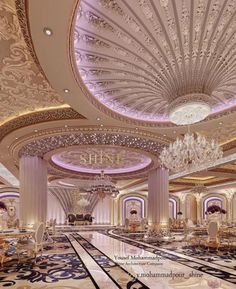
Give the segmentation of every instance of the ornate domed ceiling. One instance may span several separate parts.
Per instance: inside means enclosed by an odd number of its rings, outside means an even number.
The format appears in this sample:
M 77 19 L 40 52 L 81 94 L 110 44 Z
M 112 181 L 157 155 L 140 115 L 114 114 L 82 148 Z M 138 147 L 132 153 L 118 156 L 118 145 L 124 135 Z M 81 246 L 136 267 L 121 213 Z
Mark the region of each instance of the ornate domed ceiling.
M 192 1 L 186 0 L 171 1 L 165 0 L 139 0 L 135 1 L 107 0 L 81 0 L 75 23 L 73 48 L 78 75 L 78 80 L 81 85 L 86 87 L 85 93 L 92 103 L 105 112 L 115 118 L 132 120 L 148 124 L 169 123 L 171 114 L 173 121 L 181 119 L 182 123 L 188 123 L 188 118 L 201 120 L 209 114 L 215 114 L 235 106 L 236 102 L 235 90 L 236 82 L 235 34 L 236 30 L 235 14 L 236 8 L 234 0 L 196 0 Z M 194 103 L 189 113 L 181 108 L 186 104 Z
M 53 163 L 60 167 L 74 171 L 85 173 L 89 173 L 98 174 L 104 169 L 104 173 L 112 174 L 125 173 L 131 172 L 143 169 L 152 163 L 152 159 L 144 154 L 130 149 L 112 146 L 104 146 L 88 147 L 90 146 L 82 147 L 78 146 L 77 148 L 68 148 L 51 156 L 51 159 Z

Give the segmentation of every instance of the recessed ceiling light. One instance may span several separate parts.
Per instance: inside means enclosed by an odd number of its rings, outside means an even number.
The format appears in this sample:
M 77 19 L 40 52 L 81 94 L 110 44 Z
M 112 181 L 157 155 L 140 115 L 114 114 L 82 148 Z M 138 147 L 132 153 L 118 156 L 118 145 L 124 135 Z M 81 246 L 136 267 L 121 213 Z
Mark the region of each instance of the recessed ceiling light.
M 53 33 L 51 29 L 47 27 L 46 26 L 43 30 L 44 34 L 48 36 L 52 36 Z
M 137 126 L 135 129 L 138 130 Z
M 166 135 L 167 134 L 163 134 L 164 138 Z
M 67 126 L 69 125 L 65 125 L 65 128 L 69 127 Z
M 66 88 L 64 90 L 65 93 L 69 93 L 70 90 Z
M 15 137 L 15 139 L 18 139 L 18 137 Z
M 99 126 L 103 127 L 103 124 L 102 124 Z
M 97 117 L 96 120 L 99 121 L 101 120 L 100 117 Z
M 37 128 L 36 130 L 35 128 L 34 132 L 38 132 Z
M 219 122 L 219 125 L 222 125 L 223 123 L 224 122 Z

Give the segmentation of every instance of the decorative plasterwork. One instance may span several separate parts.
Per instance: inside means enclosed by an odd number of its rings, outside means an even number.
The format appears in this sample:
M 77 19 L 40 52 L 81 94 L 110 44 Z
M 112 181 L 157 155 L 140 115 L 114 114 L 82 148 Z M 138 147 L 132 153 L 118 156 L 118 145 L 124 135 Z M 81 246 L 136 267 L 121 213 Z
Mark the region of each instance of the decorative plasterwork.
M 152 160 L 150 157 L 139 151 L 137 151 L 127 148 L 123 148 L 116 146 L 100 146 L 98 145 L 94 146 L 90 146 L 86 145 L 85 147 L 81 146 L 70 148 L 63 149 L 62 151 L 56 153 L 51 156 L 51 161 L 56 165 L 65 169 L 77 172 L 85 173 L 100 174 L 102 169 L 105 174 L 114 174 L 127 173 L 140 170 L 146 167 L 151 164 Z
M 38 111 L 24 115 L 18 117 L 5 123 L 1 126 L 0 127 L 0 140 L 2 140 L 6 135 L 15 130 L 21 128 L 31 125 L 38 124 L 44 122 L 46 122 L 58 120 L 79 119 L 84 119 L 86 118 L 71 108 L 61 108 L 59 109 L 52 109 L 40 111 Z
M 209 104 L 208 103 L 209 96 L 207 96 L 203 94 L 193 94 L 178 98 L 169 105 L 169 118 L 171 122 L 176 124 L 179 125 L 186 125 L 193 124 L 199 122 L 203 120 L 210 114 L 211 108 Z
M 80 196 L 80 192 L 78 189 L 74 189 L 59 187 L 51 187 L 50 185 L 49 190 L 53 195 L 57 197 L 63 208 L 66 214 L 73 212 L 74 204 L 74 196 Z M 93 210 L 98 201 L 98 196 L 96 195 L 88 194 L 84 197 L 90 202 L 90 204 L 87 209 L 89 211 L 88 212 L 92 213 Z
M 0 81 L 1 87 L 0 100 L 1 104 L 0 111 L 0 122 L 7 119 L 43 108 L 59 106 L 63 104 L 63 100 L 51 87 L 40 71 L 30 53 L 23 37 L 16 11 L 15 2 L 14 0 L 8 1 L 4 0 L 0 2 L 0 45 L 1 49 L 0 62 Z
M 212 108 L 212 116 L 214 119 L 221 110 L 234 110 L 236 98 L 234 93 L 235 89 L 235 20 L 234 16 L 236 7 L 233 0 L 225 1 L 214 0 L 178 1 L 160 0 L 162 1 L 140 0 L 133 5 L 128 1 L 114 0 L 105 0 L 91 1 L 83 0 L 79 5 L 74 34 L 74 55 L 79 74 L 78 80 L 82 88 L 81 78 L 87 87 L 86 95 L 96 106 L 115 118 L 146 122 L 146 125 L 155 123 L 168 122 L 168 105 L 178 98 L 188 94 L 205 94 L 210 96 L 210 104 Z
M 60 135 L 49 136 L 42 138 L 34 140 L 21 148 L 19 152 L 19 156 L 25 155 L 30 156 L 36 156 L 43 157 L 47 152 L 63 147 L 78 145 L 116 145 L 125 147 L 138 149 L 142 149 L 155 155 L 159 155 L 160 152 L 163 148 L 163 144 L 157 142 L 152 140 L 146 139 L 136 136 L 125 135 L 121 133 L 113 134 L 115 133 L 102 132 L 80 133 L 65 134 L 61 133 Z
M 35 63 L 38 67 L 40 71 L 44 74 L 43 70 L 42 70 L 35 52 L 33 45 L 29 28 L 28 16 L 27 5 L 27 1 L 25 0 L 16 0 L 15 3 L 18 20 L 21 28 L 24 39 L 27 46 L 30 54 Z
M 54 130 L 54 133 L 47 131 L 44 136 L 42 133 L 27 140 L 18 139 L 10 148 L 10 150 L 15 158 L 25 155 L 44 157 L 48 153 L 60 149 L 76 146 L 83 146 L 87 145 L 94 146 L 118 146 L 122 148 L 126 148 L 136 150 L 146 155 L 150 155 L 154 161 L 143 169 L 136 172 L 123 173 L 119 174 L 119 178 L 131 178 L 139 174 L 145 174 L 151 169 L 158 165 L 158 157 L 159 153 L 163 148 L 165 142 L 151 134 L 143 132 L 138 133 L 134 130 L 115 128 L 104 128 L 102 129 L 93 127 L 77 128 L 76 129 L 68 128 L 67 132 L 60 130 Z M 62 168 L 57 166 L 51 162 L 49 162 L 50 170 L 49 168 L 49 173 L 53 175 L 65 177 L 77 176 L 88 177 L 88 174 L 78 173 L 68 170 Z

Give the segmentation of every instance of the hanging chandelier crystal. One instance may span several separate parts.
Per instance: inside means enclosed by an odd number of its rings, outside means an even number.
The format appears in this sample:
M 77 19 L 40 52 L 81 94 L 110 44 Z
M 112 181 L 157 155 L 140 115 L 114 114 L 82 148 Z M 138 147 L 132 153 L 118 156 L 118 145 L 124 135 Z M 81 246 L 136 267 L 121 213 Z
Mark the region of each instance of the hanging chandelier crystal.
M 90 203 L 88 200 L 83 197 L 77 201 L 77 204 L 82 208 L 83 208 L 87 207 Z
M 174 172 L 179 172 L 188 171 L 193 169 L 200 170 L 202 166 L 207 164 L 214 165 L 215 161 L 223 156 L 222 150 L 217 141 L 213 140 L 207 141 L 205 137 L 199 134 L 188 133 L 185 134 L 183 139 L 177 138 L 175 142 L 170 144 L 168 148 L 164 148 L 160 155 L 160 158 L 162 165 Z
M 115 186 L 112 182 L 110 177 L 104 174 L 104 171 L 102 170 L 100 175 L 95 176 L 91 186 L 86 190 L 89 193 L 96 194 L 100 197 L 99 198 L 103 199 L 107 196 L 109 196 L 115 198 L 119 193 Z

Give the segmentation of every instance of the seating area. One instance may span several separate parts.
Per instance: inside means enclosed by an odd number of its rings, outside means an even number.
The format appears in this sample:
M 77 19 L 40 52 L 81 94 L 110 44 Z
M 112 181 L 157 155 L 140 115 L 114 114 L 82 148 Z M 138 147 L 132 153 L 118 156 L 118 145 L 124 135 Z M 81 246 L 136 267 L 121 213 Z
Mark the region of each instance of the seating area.
M 224 289 L 236 289 L 236 0 L 32 0 L 0 0 L 0 288 L 29 289 Z
M 91 214 L 74 214 L 70 213 L 69 215 L 68 213 L 67 220 L 67 224 L 70 225 L 74 226 L 77 225 L 91 225 L 93 221 L 93 216 L 92 218 Z

